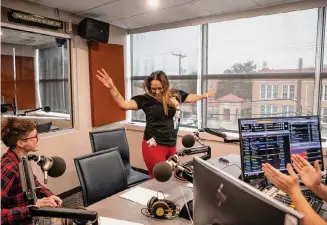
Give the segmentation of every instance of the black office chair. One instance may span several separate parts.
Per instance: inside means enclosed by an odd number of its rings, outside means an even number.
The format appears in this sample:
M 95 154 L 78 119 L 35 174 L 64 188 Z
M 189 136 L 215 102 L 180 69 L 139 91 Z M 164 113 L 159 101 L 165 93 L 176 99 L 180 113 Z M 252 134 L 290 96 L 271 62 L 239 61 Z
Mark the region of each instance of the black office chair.
M 128 182 L 128 186 L 130 187 L 147 180 L 151 177 L 143 173 L 136 171 L 131 167 L 130 163 L 129 152 L 129 148 L 126 135 L 125 128 L 119 128 L 115 129 L 102 131 L 90 132 L 89 134 L 93 153 L 96 152 L 111 148 L 118 147 L 123 163 L 124 164 Z
M 37 122 L 36 128 L 38 133 L 45 133 L 50 131 L 51 130 L 52 122 L 53 121 L 49 121 L 47 122 Z
M 86 207 L 94 203 L 104 199 L 127 188 L 127 179 L 124 166 L 119 153 L 117 146 L 116 148 L 105 150 L 95 153 L 89 154 L 75 158 L 74 161 L 78 176 L 81 184 L 84 206 Z

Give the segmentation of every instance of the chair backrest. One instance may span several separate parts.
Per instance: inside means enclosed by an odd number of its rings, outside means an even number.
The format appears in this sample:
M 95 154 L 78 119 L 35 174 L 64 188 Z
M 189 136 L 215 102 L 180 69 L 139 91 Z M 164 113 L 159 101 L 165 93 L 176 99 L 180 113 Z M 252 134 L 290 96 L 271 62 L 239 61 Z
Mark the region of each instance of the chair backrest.
M 36 128 L 38 133 L 42 133 L 49 132 L 51 130 L 52 122 L 53 121 L 48 121 L 50 122 L 37 123 Z
M 129 148 L 126 135 L 125 128 L 119 128 L 115 129 L 101 131 L 91 132 L 89 134 L 91 143 L 92 151 L 96 152 L 111 148 L 118 147 L 123 163 L 125 167 L 130 167 Z
M 92 153 L 87 155 L 81 156 L 74 159 L 75 165 L 82 189 L 84 205 L 85 207 L 106 198 L 127 188 L 127 178 L 123 164 L 117 147 L 112 149 L 104 150 L 96 153 Z

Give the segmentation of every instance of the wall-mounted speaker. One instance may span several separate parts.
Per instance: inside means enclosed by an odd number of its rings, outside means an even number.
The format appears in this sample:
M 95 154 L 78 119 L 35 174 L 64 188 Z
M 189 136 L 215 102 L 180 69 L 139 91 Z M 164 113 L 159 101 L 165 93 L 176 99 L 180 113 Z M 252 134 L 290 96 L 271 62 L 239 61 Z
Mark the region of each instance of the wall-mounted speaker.
M 87 40 L 99 42 L 104 43 L 108 43 L 109 35 L 109 31 L 110 27 L 109 23 L 104 22 L 100 21 L 90 18 L 85 18 L 79 23 L 78 28 L 78 35 Z

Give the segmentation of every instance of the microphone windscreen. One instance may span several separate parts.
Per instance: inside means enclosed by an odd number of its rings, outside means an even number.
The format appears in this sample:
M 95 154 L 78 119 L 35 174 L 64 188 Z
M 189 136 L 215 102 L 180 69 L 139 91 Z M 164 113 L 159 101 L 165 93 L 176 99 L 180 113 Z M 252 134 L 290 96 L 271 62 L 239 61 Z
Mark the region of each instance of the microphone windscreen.
M 189 134 L 185 135 L 182 139 L 182 143 L 185 148 L 190 148 L 194 146 L 195 142 L 195 137 L 193 135 Z
M 167 162 L 160 162 L 156 164 L 153 169 L 153 174 L 155 179 L 160 182 L 164 182 L 168 181 L 171 177 L 173 173 L 172 168 Z
M 50 112 L 51 110 L 52 109 L 48 106 L 44 106 L 46 107 L 43 107 L 43 111 L 46 112 Z
M 64 160 L 60 157 L 55 156 L 51 158 L 53 162 L 53 163 L 51 167 L 48 171 L 48 175 L 51 177 L 59 177 L 64 174 L 64 173 L 66 169 L 66 164 Z

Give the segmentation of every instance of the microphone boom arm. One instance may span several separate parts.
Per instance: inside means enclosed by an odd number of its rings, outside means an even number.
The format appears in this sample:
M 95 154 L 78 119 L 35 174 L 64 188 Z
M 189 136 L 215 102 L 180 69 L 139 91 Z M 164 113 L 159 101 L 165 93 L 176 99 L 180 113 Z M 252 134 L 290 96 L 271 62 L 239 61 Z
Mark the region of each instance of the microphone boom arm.
M 187 148 L 183 149 L 178 152 L 177 153 L 178 156 L 192 155 L 202 153 L 207 153 L 199 158 L 206 160 L 211 158 L 211 147 L 209 146 L 201 146 L 199 147 L 195 147 Z

